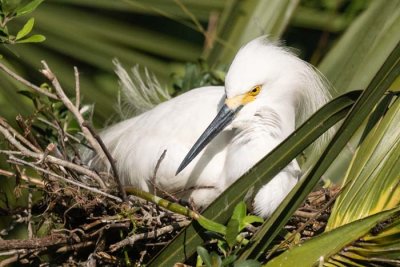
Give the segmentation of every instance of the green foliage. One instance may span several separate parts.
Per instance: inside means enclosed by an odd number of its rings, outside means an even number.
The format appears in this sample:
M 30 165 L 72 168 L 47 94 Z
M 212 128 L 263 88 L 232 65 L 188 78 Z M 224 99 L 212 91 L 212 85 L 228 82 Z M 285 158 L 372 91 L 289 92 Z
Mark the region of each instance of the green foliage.
M 26 36 L 32 31 L 34 24 L 34 18 L 30 18 L 17 33 L 16 35 L 10 34 L 8 29 L 7 24 L 14 19 L 25 15 L 30 13 L 34 11 L 44 0 L 34 0 L 26 2 L 17 1 L 9 0 L 1 0 L 0 5 L 0 43 L 3 44 L 30 43 L 44 42 L 45 36 L 38 34 L 32 35 L 28 37 Z
M 293 266 L 306 267 L 318 265 L 321 266 L 326 262 L 329 257 L 338 252 L 347 245 L 352 242 L 369 233 L 375 227 L 389 219 L 399 212 L 400 207 L 396 207 L 398 208 L 378 213 L 360 220 L 355 221 L 325 233 L 304 243 L 297 246 L 293 249 L 285 252 L 284 253 L 268 262 L 265 266 L 267 267 L 284 266 Z M 353 265 L 354 263 L 345 266 L 366 266 L 364 265 Z M 400 221 L 398 215 L 396 221 Z M 340 264 L 336 266 L 344 266 Z
M 192 89 L 205 86 L 216 85 L 223 85 L 225 80 L 226 70 L 220 69 L 211 68 L 205 60 L 200 60 L 196 63 L 187 63 L 182 75 L 177 73 L 173 75 L 173 82 L 172 86 L 175 91 L 174 95 L 182 93 Z
M 215 231 L 213 228 L 210 228 L 205 225 L 201 224 L 205 229 L 222 235 L 213 235 L 217 240 L 217 245 L 219 252 L 223 255 L 219 255 L 213 250 L 210 254 L 203 246 L 198 246 L 196 249 L 198 256 L 197 266 L 202 266 L 204 262 L 206 267 L 215 267 L 232 266 L 236 267 L 241 266 L 246 266 L 253 267 L 261 266 L 260 263 L 254 260 L 237 260 L 240 251 L 248 242 L 246 238 L 241 233 L 247 226 L 251 226 L 252 223 L 262 223 L 263 219 L 257 216 L 251 215 L 247 215 L 247 208 L 245 202 L 239 202 L 236 206 L 224 232 L 223 233 Z

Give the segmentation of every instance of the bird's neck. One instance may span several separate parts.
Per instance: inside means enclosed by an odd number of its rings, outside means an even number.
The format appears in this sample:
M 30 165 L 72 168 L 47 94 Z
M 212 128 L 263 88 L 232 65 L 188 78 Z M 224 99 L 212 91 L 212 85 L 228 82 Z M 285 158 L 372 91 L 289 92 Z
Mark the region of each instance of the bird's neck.
M 277 105 L 271 104 L 260 110 L 251 118 L 251 121 L 237 121 L 234 128 L 234 133 L 232 141 L 229 146 L 225 164 L 231 168 L 226 168 L 226 183 L 229 185 L 245 173 L 294 131 L 295 127 L 295 110 L 292 106 Z

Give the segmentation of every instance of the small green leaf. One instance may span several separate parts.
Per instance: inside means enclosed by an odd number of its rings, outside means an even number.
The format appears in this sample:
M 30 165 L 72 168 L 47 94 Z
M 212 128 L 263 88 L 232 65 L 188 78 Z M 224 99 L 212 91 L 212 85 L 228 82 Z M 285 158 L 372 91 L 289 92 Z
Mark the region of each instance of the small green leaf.
M 222 260 L 222 266 L 231 266 L 237 258 L 237 256 L 235 255 L 231 255 Z
M 217 244 L 219 250 L 223 253 L 225 257 L 229 254 L 228 253 L 229 248 L 226 241 L 224 240 L 222 240 L 218 239 Z
M 226 228 L 224 225 L 220 224 L 201 216 L 201 217 L 197 219 L 197 221 L 201 226 L 207 230 L 219 233 L 223 235 L 227 234 L 226 233 Z
M 239 233 L 239 221 L 235 219 L 231 219 L 228 223 L 226 230 L 226 240 L 229 246 L 232 247 L 237 243 L 236 240 L 236 238 Z
M 196 248 L 198 254 L 201 258 L 207 267 L 212 267 L 211 257 L 207 250 L 203 247 L 202 246 L 198 246 L 197 249 Z
M 249 216 L 244 217 L 240 224 L 240 231 L 244 229 L 247 226 L 253 223 L 263 223 L 264 221 L 261 217 L 253 215 L 249 215 Z
M 37 35 L 33 35 L 25 39 L 23 39 L 16 42 L 18 43 L 37 43 L 42 42 L 46 40 L 45 36 L 38 34 Z
M 241 201 L 236 205 L 232 215 L 232 219 L 234 219 L 238 221 L 239 222 L 241 222 L 246 215 L 247 211 L 247 208 L 245 202 Z
M 214 267 L 221 267 L 222 265 L 222 260 L 220 256 L 215 252 L 213 252 L 215 251 L 211 252 L 211 266 Z
M 31 1 L 27 4 L 26 5 L 21 7 L 16 10 L 16 17 L 24 15 L 30 13 L 36 9 L 44 0 L 34 0 L 32 1 Z
M 253 260 L 246 260 L 244 261 L 235 262 L 234 264 L 234 267 L 261 267 L 261 263 L 257 262 L 259 261 Z
M 34 18 L 30 18 L 25 24 L 22 29 L 18 32 L 15 39 L 18 40 L 22 39 L 24 37 L 30 33 L 31 32 L 34 25 Z

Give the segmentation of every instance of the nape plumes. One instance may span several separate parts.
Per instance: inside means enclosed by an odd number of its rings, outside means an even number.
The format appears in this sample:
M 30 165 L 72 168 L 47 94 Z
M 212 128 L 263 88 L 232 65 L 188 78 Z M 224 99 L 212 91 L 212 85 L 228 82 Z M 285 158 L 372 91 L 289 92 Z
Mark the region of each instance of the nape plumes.
M 165 157 L 160 164 L 155 182 L 157 187 L 183 198 L 189 198 L 199 207 L 206 207 L 223 191 L 253 166 L 288 136 L 299 125 L 331 98 L 323 79 L 311 66 L 284 48 L 268 41 L 264 36 L 250 42 L 239 51 L 232 63 L 226 77 L 225 86 L 210 86 L 195 89 L 163 103 L 137 116 L 119 123 L 103 131 L 101 137 L 114 158 L 123 183 L 136 186 L 148 192 L 152 187 L 150 180 L 154 173 L 154 169 L 163 151 L 167 150 Z M 257 193 L 253 203 L 255 213 L 267 218 L 271 214 L 296 183 L 301 172 L 296 160 L 295 159 Z M 96 159 L 92 165 L 97 168 L 102 168 Z

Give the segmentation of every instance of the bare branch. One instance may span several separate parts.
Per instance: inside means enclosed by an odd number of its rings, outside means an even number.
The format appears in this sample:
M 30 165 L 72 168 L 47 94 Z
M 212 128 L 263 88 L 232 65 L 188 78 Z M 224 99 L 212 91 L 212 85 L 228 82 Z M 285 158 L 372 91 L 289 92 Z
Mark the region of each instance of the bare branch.
M 48 162 L 62 166 L 76 171 L 82 174 L 84 174 L 96 180 L 102 188 L 107 188 L 103 181 L 96 172 L 90 170 L 79 165 L 48 155 L 46 158 L 46 162 Z M 39 160 L 43 159 L 43 153 L 38 153 L 31 151 L 25 147 L 15 139 L 11 133 L 4 127 L 0 124 L 0 131 L 9 142 L 25 155 Z
M 186 220 L 178 222 L 166 226 L 156 230 L 144 233 L 134 235 L 130 236 L 123 240 L 110 246 L 110 252 L 114 252 L 119 249 L 128 245 L 133 245 L 136 241 L 144 239 L 150 239 L 172 232 L 172 231 L 180 229 L 190 224 L 191 220 Z
M 96 188 L 93 188 L 79 182 L 73 180 L 67 179 L 55 173 L 39 167 L 35 165 L 32 163 L 16 158 L 12 156 L 10 159 L 15 162 L 18 163 L 28 166 L 32 167 L 34 169 L 43 173 L 45 173 L 55 178 L 57 178 L 65 182 L 85 189 L 90 191 L 104 196 L 114 200 L 118 202 L 122 202 L 122 200 L 118 197 L 111 195 L 100 190 Z
M 29 147 L 32 151 L 39 153 L 42 151 L 36 147 L 24 137 L 12 127 L 6 122 L 4 118 L 0 117 L 0 125 L 7 129 L 9 131 L 21 142 L 25 145 Z
M 4 65 L 5 64 L 0 63 L 0 69 L 1 69 L 10 76 L 16 80 L 27 86 L 35 91 L 39 93 L 47 96 L 53 99 L 57 99 L 59 98 L 55 95 L 33 84 L 26 80 L 9 69 Z
M 108 160 L 110 164 L 113 171 L 113 175 L 115 182 L 116 182 L 121 195 L 122 195 L 122 199 L 127 203 L 128 199 L 120 180 L 119 177 L 117 169 L 115 165 L 114 159 L 112 157 L 104 143 L 100 137 L 94 130 L 87 122 L 84 122 L 83 125 L 85 127 L 89 130 L 91 134 L 97 141 L 102 149 Z
M 83 125 L 85 121 L 82 115 L 76 107 L 66 95 L 59 82 L 57 78 L 51 70 L 45 61 L 42 61 L 44 68 L 41 73 L 51 81 L 58 96 L 58 97 L 75 117 L 79 124 L 85 137 L 92 147 L 103 161 L 107 164 L 107 159 L 105 154 L 98 143 L 93 137 L 88 129 Z
M 78 109 L 79 111 L 80 105 L 80 84 L 78 68 L 74 66 L 75 85 L 75 90 L 76 94 L 75 105 L 76 109 Z
M 27 175 L 22 174 L 20 178 L 25 181 L 29 183 L 33 184 L 40 187 L 44 187 L 44 183 L 43 181 L 36 178 L 25 176 Z M 1 175 L 9 177 L 14 177 L 17 176 L 13 173 L 5 170 L 0 169 L 0 175 Z M 0 152 L 1 154 L 1 150 Z

